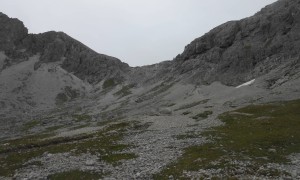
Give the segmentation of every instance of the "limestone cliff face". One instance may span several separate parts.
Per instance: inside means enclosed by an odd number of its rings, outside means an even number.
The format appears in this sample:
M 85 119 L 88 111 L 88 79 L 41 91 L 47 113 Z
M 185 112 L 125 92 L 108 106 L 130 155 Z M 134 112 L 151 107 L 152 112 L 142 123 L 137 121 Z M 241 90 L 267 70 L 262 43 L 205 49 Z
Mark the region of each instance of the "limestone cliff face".
M 63 60 L 62 67 L 69 72 L 71 72 L 78 77 L 91 83 L 96 83 L 106 78 L 114 77 L 121 80 L 129 67 L 126 63 L 122 63 L 119 59 L 110 56 L 99 54 L 62 32 L 55 32 L 53 31 L 40 34 L 28 34 L 28 31 L 21 21 L 9 17 L 1 13 L 0 16 L 0 22 L 1 26 L 0 31 L 0 51 L 3 51 L 7 57 L 4 61 L 3 65 L 0 69 L 2 69 L 13 64 L 25 61 L 31 56 L 37 54 L 41 54 L 40 61 L 35 65 L 36 70 L 43 63 L 60 61 Z
M 0 12 L 0 25 L 1 23 L 0 30 L 0 50 L 9 50 L 16 49 L 17 47 L 23 39 L 27 36 L 28 32 L 28 31 L 24 26 L 22 22 L 17 19 L 11 18 Z
M 56 61 L 63 60 L 62 67 L 69 72 L 71 72 L 82 80 L 86 80 L 91 84 L 97 83 L 106 78 L 115 78 L 120 79 L 124 78 L 124 74 L 128 71 L 129 66 L 118 59 L 113 57 L 97 53 L 78 41 L 72 38 L 64 33 L 60 32 L 52 32 L 54 31 L 41 34 L 33 35 L 29 35 L 24 41 L 24 46 L 28 48 L 31 53 L 40 53 L 41 55 L 40 63 L 44 63 Z M 35 67 L 38 68 L 39 64 Z
M 175 58 L 174 68 L 177 74 L 191 73 L 191 80 L 202 83 L 210 83 L 214 81 L 220 81 L 225 84 L 232 85 L 236 85 L 261 75 L 265 74 L 279 65 L 291 59 L 299 57 L 300 41 L 300 0 L 279 0 L 279 1 L 264 8 L 259 12 L 253 16 L 239 21 L 231 21 L 215 28 L 203 36 L 196 39 L 186 46 L 184 52 Z

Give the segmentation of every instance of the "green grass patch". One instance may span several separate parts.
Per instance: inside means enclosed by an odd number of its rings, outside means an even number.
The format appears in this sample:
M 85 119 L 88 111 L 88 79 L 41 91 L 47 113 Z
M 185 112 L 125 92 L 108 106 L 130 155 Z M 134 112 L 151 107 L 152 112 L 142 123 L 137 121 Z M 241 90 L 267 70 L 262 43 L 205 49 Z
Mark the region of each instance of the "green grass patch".
M 118 165 L 118 162 L 122 160 L 126 160 L 133 159 L 137 158 L 138 156 L 132 153 L 118 153 L 116 154 L 110 154 L 106 156 L 102 156 L 102 159 L 105 161 L 114 165 Z
M 152 122 L 142 123 L 136 121 L 135 123 L 134 121 L 132 128 L 131 129 L 135 131 L 139 131 L 143 132 L 147 130 L 153 123 Z
M 149 91 L 142 95 L 138 97 L 139 98 L 135 101 L 138 103 L 141 103 L 147 100 L 149 100 L 165 92 L 171 88 L 174 84 L 174 83 L 171 84 L 165 83 L 164 82 L 160 84 L 149 90 Z
M 102 86 L 103 89 L 106 89 L 111 88 L 117 85 L 116 81 L 112 78 L 110 79 L 105 80 Z
M 65 88 L 65 93 L 70 99 L 74 99 L 80 96 L 80 92 L 78 90 L 71 88 L 73 87 L 67 86 Z
M 183 135 L 178 135 L 175 137 L 179 140 L 190 139 L 194 138 L 198 138 L 200 136 L 197 134 L 181 134 Z
M 181 114 L 183 115 L 187 115 L 191 113 L 190 111 L 186 111 Z
M 129 95 L 132 94 L 131 90 L 129 90 L 135 86 L 132 84 L 124 86 L 123 86 L 121 90 L 120 90 L 113 94 L 120 97 L 121 98 Z
M 46 130 L 48 132 L 52 132 L 62 128 L 66 126 L 63 125 L 59 125 L 55 126 L 47 127 Z
M 249 50 L 251 50 L 252 47 L 251 44 L 246 44 L 248 45 L 244 45 L 244 49 Z
M 56 103 L 56 105 L 58 105 L 59 106 L 64 104 L 64 103 L 68 101 L 68 96 L 64 93 L 61 93 L 57 94 L 57 95 L 55 99 Z
M 158 95 L 164 92 L 165 92 L 173 86 L 175 84 L 171 84 L 161 83 L 161 84 L 157 86 L 150 90 L 150 92 L 152 92 L 151 94 L 154 96 Z
M 103 178 L 103 174 L 99 173 L 91 172 L 87 171 L 74 170 L 70 171 L 64 172 L 53 174 L 47 177 L 47 179 L 52 180 L 97 180 Z
M 168 103 L 166 104 L 162 105 L 165 107 L 171 107 L 176 105 L 176 103 Z
M 154 176 L 154 179 L 167 179 L 171 175 L 176 179 L 189 179 L 184 176 L 184 171 L 197 171 L 201 169 L 211 169 L 215 170 L 220 169 L 222 171 L 215 175 L 218 178 L 234 178 L 239 174 L 242 169 L 242 176 L 250 175 L 255 176 L 267 176 L 275 178 L 279 176 L 288 173 L 267 167 L 268 163 L 278 163 L 280 164 L 289 163 L 287 156 L 293 153 L 300 153 L 300 100 L 293 101 L 273 103 L 262 105 L 253 105 L 220 115 L 220 119 L 226 124 L 223 126 L 215 127 L 202 134 L 203 137 L 212 138 L 213 142 L 198 146 L 192 146 L 185 149 L 183 155 L 175 162 L 170 164 L 162 171 Z M 205 173 L 202 178 L 205 178 Z
M 192 117 L 192 119 L 198 120 L 202 120 L 208 118 L 208 116 L 212 115 L 214 113 L 211 111 L 205 111 L 203 112 L 202 112 Z
M 28 166 L 36 166 L 40 167 L 43 166 L 42 162 L 40 161 L 35 161 L 25 164 Z
M 40 122 L 39 120 L 32 120 L 28 122 L 23 125 L 22 130 L 23 131 L 28 131 L 41 123 Z
M 83 124 L 81 125 L 75 126 L 71 128 L 69 128 L 69 130 L 73 130 L 85 128 L 90 126 L 90 124 Z
M 76 122 L 83 121 L 90 121 L 92 119 L 90 115 L 86 114 L 74 114 L 73 117 L 74 118 Z
M 174 110 L 177 111 L 190 108 L 194 107 L 198 105 L 207 103 L 209 100 L 210 99 L 203 99 L 205 100 L 197 101 L 187 104 L 185 104 Z
M 53 154 L 74 151 L 74 155 L 84 153 L 90 153 L 98 156 L 102 159 L 114 165 L 118 163 L 118 161 L 123 160 L 134 158 L 137 157 L 133 154 L 123 153 L 121 152 L 125 150 L 131 146 L 127 144 L 120 144 L 119 141 L 123 139 L 124 133 L 133 126 L 128 122 L 121 122 L 106 126 L 103 130 L 90 134 L 85 134 L 72 137 L 68 137 L 51 139 L 47 138 L 45 140 L 46 135 L 40 137 L 38 136 L 32 136 L 14 140 L 4 142 L 3 144 L 9 144 L 5 146 L 3 145 L 0 146 L 0 155 L 2 156 L 0 159 L 0 176 L 11 177 L 17 169 L 21 168 L 25 162 L 35 157 L 41 156 L 44 152 L 53 153 Z

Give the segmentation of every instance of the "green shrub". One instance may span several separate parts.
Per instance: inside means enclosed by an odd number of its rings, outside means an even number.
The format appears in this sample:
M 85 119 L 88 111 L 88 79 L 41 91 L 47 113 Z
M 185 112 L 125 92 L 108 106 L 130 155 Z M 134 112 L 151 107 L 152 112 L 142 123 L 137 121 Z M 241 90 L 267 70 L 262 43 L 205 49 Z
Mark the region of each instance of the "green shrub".
M 108 79 L 104 81 L 103 86 L 102 84 L 103 89 L 106 89 L 111 88 L 117 85 L 116 81 L 115 80 L 111 78 L 112 79 Z

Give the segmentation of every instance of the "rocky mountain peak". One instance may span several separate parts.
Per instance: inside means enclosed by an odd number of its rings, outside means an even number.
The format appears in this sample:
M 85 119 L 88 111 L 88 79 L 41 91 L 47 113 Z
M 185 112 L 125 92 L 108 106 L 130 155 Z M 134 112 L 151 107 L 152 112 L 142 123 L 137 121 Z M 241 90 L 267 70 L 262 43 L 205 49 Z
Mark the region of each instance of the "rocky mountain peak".
M 27 36 L 28 32 L 27 28 L 25 28 L 24 23 L 19 20 L 15 18 L 10 18 L 6 15 L 0 12 L 0 22 L 1 26 L 0 31 L 0 50 L 8 50 L 15 49 L 23 39 Z
M 206 66 L 205 70 L 202 70 L 202 76 L 198 76 L 198 81 L 210 83 L 214 81 L 220 81 L 225 84 L 232 85 L 236 85 L 259 76 L 268 72 L 273 68 L 290 58 L 299 56 L 300 40 L 300 1 L 296 0 L 281 0 L 264 8 L 253 16 L 239 21 L 231 21 L 215 28 L 201 37 L 196 39 L 186 46 L 184 52 L 175 58 L 177 62 L 177 70 L 180 71 L 189 68 L 189 71 L 194 70 L 200 66 Z M 260 72 L 254 71 L 261 63 L 268 64 Z M 194 64 L 190 69 L 190 63 Z
M 35 68 L 36 70 L 43 63 L 63 61 L 62 67 L 69 72 L 73 73 L 82 80 L 86 80 L 91 83 L 97 83 L 104 79 L 113 77 L 122 79 L 129 66 L 118 59 L 113 57 L 97 53 L 83 44 L 62 32 L 51 31 L 38 34 L 29 34 L 27 29 L 19 19 L 12 19 L 2 13 L 0 15 L 0 22 L 1 26 L 0 31 L 0 51 L 3 51 L 7 57 L 2 68 L 2 69 L 16 63 L 26 61 L 31 56 L 38 54 L 40 55 L 40 60 L 36 63 Z

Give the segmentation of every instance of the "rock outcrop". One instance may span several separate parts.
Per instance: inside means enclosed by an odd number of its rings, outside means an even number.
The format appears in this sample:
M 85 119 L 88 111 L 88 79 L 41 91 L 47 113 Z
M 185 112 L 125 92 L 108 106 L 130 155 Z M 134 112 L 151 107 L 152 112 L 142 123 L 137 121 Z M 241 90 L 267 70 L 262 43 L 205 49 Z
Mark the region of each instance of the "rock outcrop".
M 190 73 L 191 78 L 194 82 L 207 83 L 211 83 L 214 81 L 220 81 L 225 84 L 230 85 L 237 85 L 267 73 L 279 65 L 291 59 L 299 57 L 300 41 L 300 0 L 279 0 L 279 1 L 264 8 L 259 12 L 253 16 L 239 21 L 231 21 L 215 28 L 203 36 L 196 39 L 186 46 L 184 52 L 176 57 L 174 63 L 176 74 Z
M 23 42 L 25 47 L 27 47 L 30 52 L 34 54 L 39 53 L 41 54 L 41 58 L 39 64 L 35 67 L 38 68 L 41 63 L 53 62 L 56 61 L 63 60 L 62 67 L 69 72 L 71 72 L 82 80 L 86 80 L 90 83 L 97 83 L 106 78 L 113 78 L 111 77 L 122 79 L 129 67 L 126 63 L 122 63 L 119 59 L 109 56 L 97 53 L 81 43 L 62 32 L 54 32 L 52 31 L 41 34 L 35 35 L 29 35 Z
M 1 26 L 0 31 L 0 51 L 4 51 L 7 58 L 0 70 L 15 63 L 26 61 L 29 57 L 37 54 L 41 54 L 40 61 L 36 64 L 35 69 L 36 69 L 43 63 L 63 61 L 62 66 L 65 70 L 72 73 L 81 79 L 93 84 L 97 83 L 106 78 L 124 79 L 124 75 L 128 70 L 129 66 L 118 59 L 107 55 L 99 54 L 62 32 L 55 32 L 53 31 L 40 34 L 28 34 L 28 30 L 25 27 L 22 22 L 16 19 L 13 19 L 1 13 L 0 16 L 0 22 Z
M 19 20 L 14 18 L 10 18 L 6 15 L 0 12 L 0 22 L 1 26 L 0 31 L 0 50 L 8 51 L 14 49 L 18 48 L 17 47 L 23 39 L 27 36 L 28 32 L 28 30 L 24 27 L 23 23 Z

